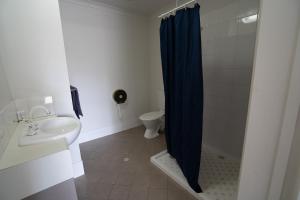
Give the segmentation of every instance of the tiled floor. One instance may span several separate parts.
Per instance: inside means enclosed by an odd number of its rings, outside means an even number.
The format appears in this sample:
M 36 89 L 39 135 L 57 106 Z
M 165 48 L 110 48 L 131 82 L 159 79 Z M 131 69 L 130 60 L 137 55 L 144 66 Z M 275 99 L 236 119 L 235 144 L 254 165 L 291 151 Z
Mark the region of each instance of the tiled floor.
M 194 200 L 194 198 L 154 166 L 150 162 L 150 157 L 160 152 L 165 149 L 165 144 L 164 135 L 160 135 L 157 139 L 147 140 L 143 137 L 144 130 L 143 126 L 126 131 L 83 144 L 80 146 L 85 169 L 86 175 L 76 179 L 76 189 L 80 200 Z

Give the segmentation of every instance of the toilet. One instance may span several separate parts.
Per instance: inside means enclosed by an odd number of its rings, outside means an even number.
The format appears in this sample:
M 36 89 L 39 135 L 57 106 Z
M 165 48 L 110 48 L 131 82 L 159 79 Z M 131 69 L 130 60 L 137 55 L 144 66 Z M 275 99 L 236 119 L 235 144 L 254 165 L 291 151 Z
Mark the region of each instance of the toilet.
M 139 118 L 143 123 L 146 129 L 144 136 L 145 138 L 150 139 L 154 138 L 158 136 L 159 136 L 158 131 L 160 128 L 162 124 L 162 122 L 161 120 L 164 115 L 164 112 L 162 111 L 154 111 L 156 112 L 152 112 L 146 113 L 140 116 Z

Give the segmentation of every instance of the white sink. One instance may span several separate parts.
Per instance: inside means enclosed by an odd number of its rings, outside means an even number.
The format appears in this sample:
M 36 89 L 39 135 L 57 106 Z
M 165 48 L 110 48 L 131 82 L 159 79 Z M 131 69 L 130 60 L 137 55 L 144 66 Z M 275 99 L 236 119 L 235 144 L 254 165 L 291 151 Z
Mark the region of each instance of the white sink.
M 33 131 L 28 127 L 33 124 L 24 124 L 24 130 L 22 135 L 20 136 L 19 141 L 19 145 L 22 146 L 35 144 L 59 139 L 64 138 L 67 143 L 69 145 L 73 143 L 78 136 L 80 132 L 81 128 L 81 124 L 80 121 L 74 118 L 70 117 L 53 117 L 45 119 L 39 120 L 33 122 L 35 129 L 35 131 Z

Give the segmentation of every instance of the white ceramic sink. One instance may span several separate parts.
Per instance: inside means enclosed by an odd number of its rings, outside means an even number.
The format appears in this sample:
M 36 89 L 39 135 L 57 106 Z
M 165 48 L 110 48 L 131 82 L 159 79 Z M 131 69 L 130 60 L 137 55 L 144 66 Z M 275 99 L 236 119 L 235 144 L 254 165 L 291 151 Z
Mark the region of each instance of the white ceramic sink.
M 24 130 L 22 135 L 20 136 L 19 141 L 19 145 L 21 146 L 35 144 L 59 139 L 64 138 L 69 145 L 73 143 L 78 136 L 80 132 L 81 128 L 81 124 L 80 121 L 74 118 L 70 117 L 51 117 L 49 118 L 35 121 L 32 123 L 24 124 Z M 29 128 L 29 126 L 33 126 L 33 128 Z

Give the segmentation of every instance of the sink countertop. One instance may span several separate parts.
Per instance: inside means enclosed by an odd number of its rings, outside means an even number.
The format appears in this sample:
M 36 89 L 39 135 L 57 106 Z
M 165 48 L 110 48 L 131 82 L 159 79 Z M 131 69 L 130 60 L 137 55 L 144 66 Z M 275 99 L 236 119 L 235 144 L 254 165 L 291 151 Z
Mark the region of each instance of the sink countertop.
M 17 127 L 15 131 L 15 132 L 11 138 L 7 147 L 0 160 L 0 172 L 5 169 L 11 167 L 33 160 L 52 154 L 56 153 L 61 151 L 68 150 L 68 146 L 65 140 L 66 139 L 63 139 L 55 140 L 38 144 L 25 146 L 19 146 L 18 144 L 19 136 L 21 135 L 25 125 L 21 122 Z

